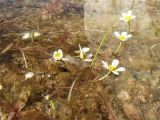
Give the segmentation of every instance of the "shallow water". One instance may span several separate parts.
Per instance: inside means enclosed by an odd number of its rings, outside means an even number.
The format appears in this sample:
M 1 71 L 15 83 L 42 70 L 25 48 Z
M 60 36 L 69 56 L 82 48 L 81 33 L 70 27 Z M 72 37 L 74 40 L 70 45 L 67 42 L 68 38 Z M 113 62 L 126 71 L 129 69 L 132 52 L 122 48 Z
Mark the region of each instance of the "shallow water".
M 131 33 L 133 36 L 127 43 L 127 47 L 124 49 L 122 48 L 116 57 L 113 53 L 120 42 L 114 36 L 113 31 L 127 31 L 127 26 L 124 22 L 119 20 L 122 12 L 126 12 L 131 8 L 133 1 L 129 0 L 56 0 L 0 0 L 0 69 L 0 83 L 3 87 L 0 93 L 0 117 L 8 118 L 24 120 L 32 119 L 37 120 L 91 120 L 89 119 L 98 120 L 160 120 L 160 115 L 160 53 L 160 0 L 135 0 L 132 8 L 133 12 L 136 17 L 131 24 Z M 95 53 L 103 36 L 110 27 L 113 27 L 111 32 L 99 53 L 94 66 L 92 69 L 84 68 L 79 80 L 74 87 L 72 95 L 71 101 L 67 102 L 68 93 L 73 81 L 80 72 L 82 68 L 89 65 L 79 61 L 71 56 L 76 56 L 74 51 L 78 49 L 78 44 L 91 47 L 91 53 Z M 126 68 L 126 71 L 119 76 L 112 75 L 106 80 L 99 83 L 91 82 L 97 77 L 104 75 L 105 73 L 101 66 L 101 59 L 110 63 L 114 58 L 120 59 L 120 64 Z M 49 60 L 52 56 L 53 52 L 58 49 L 62 49 L 67 54 L 70 59 L 70 63 L 55 63 Z M 33 32 L 38 30 L 41 34 L 37 39 L 22 41 L 22 34 L 26 32 Z M 36 73 L 35 77 L 31 80 L 25 81 L 24 76 L 28 71 L 32 71 Z M 50 95 L 50 99 L 55 101 L 55 110 L 51 109 L 49 102 L 44 99 L 45 95 Z M 27 60 L 28 68 L 25 67 L 22 51 L 24 52 Z

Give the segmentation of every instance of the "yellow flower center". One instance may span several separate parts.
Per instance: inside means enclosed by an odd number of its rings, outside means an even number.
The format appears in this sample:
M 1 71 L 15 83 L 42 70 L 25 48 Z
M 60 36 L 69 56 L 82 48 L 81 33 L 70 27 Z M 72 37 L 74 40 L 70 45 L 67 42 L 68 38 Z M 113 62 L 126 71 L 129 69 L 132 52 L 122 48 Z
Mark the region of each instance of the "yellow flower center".
M 86 53 L 82 52 L 80 52 L 80 57 L 82 60 L 86 58 Z
M 60 53 L 56 53 L 55 57 L 58 58 L 62 57 L 61 56 L 61 54 Z
M 132 17 L 130 16 L 125 16 L 124 18 L 125 20 L 130 21 Z
M 114 66 L 110 65 L 109 66 L 109 70 L 112 71 L 116 70 L 116 68 Z
M 126 40 L 125 36 L 121 35 L 120 37 L 119 35 L 119 39 L 122 41 L 125 41 Z

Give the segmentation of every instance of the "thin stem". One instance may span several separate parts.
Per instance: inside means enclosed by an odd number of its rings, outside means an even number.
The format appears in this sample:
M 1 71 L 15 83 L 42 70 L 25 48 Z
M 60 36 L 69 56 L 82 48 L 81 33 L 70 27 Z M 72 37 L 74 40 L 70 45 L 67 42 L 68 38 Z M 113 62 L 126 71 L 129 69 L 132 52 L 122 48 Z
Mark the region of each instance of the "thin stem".
M 99 79 L 98 81 L 100 81 L 108 77 L 108 76 L 111 72 L 110 70 L 106 75 Z
M 133 0 L 130 10 L 132 10 L 135 2 L 135 0 Z
M 72 84 L 70 88 L 70 91 L 69 92 L 67 101 L 69 102 L 70 101 L 73 89 L 73 88 L 75 84 L 82 72 L 82 70 L 75 79 Z
M 108 31 L 106 33 L 102 39 L 100 44 L 96 51 L 96 52 L 93 59 L 91 63 L 91 67 L 93 65 L 96 59 L 98 53 L 100 49 L 104 43 L 106 39 L 108 36 L 108 35 L 112 29 L 112 27 L 110 27 Z
M 130 33 L 131 26 L 131 22 L 129 20 L 128 25 L 128 33 Z
M 24 50 L 20 50 L 22 54 L 25 64 L 25 67 L 28 68 L 28 66 L 25 55 L 23 51 Z
M 122 43 L 121 41 L 117 48 L 115 52 L 116 55 L 119 51 L 122 45 Z

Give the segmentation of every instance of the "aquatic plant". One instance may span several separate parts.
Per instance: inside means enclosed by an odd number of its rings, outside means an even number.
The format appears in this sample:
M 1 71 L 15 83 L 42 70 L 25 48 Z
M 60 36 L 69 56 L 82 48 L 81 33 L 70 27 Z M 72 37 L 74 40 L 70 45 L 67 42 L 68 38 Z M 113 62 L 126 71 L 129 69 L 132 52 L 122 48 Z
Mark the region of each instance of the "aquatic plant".
M 63 52 L 60 48 L 58 51 L 54 51 L 53 56 L 53 58 L 55 62 L 58 61 L 62 60 L 63 61 L 69 61 L 69 59 L 63 57 Z
M 78 57 L 82 60 L 86 62 L 92 62 L 92 55 L 93 57 L 92 53 L 89 53 L 90 49 L 91 48 L 85 47 L 82 48 L 80 44 L 79 45 L 79 51 L 74 51 L 80 55 Z
M 108 63 L 104 61 L 101 61 L 104 68 L 109 70 L 107 74 L 98 80 L 102 80 L 106 78 L 111 72 L 117 75 L 119 75 L 119 72 L 124 71 L 126 70 L 124 69 L 126 68 L 122 67 L 117 68 L 119 64 L 119 60 L 115 59 L 113 60 L 111 65 L 108 65 Z
M 114 32 L 114 35 L 121 41 L 115 52 L 116 55 L 120 49 L 122 45 L 122 42 L 124 42 L 128 40 L 128 38 L 131 38 L 132 36 L 133 35 L 126 33 L 128 32 L 122 32 L 121 34 L 118 32 Z
M 50 96 L 51 95 L 46 95 L 45 98 L 45 100 L 49 100 Z
M 130 32 L 131 20 L 137 17 L 134 15 L 132 15 L 132 10 L 127 11 L 129 12 L 123 13 L 122 12 L 122 17 L 120 17 L 120 20 L 124 21 L 128 23 L 128 34 Z
M 50 99 L 49 104 L 54 112 L 55 109 L 56 111 L 56 104 L 55 100 L 51 100 Z
M 32 78 L 34 77 L 32 76 L 36 75 L 32 72 L 29 72 L 25 74 L 25 80 Z
M 127 41 L 129 37 L 130 39 L 132 36 L 133 35 L 126 33 L 128 32 L 122 32 L 121 34 L 118 32 L 114 32 L 114 34 L 119 40 L 123 41 Z
M 120 20 L 127 22 L 129 22 L 137 16 L 133 15 L 132 14 L 132 10 L 127 11 L 129 12 L 123 13 L 122 12 L 122 17 L 120 17 Z
M 23 34 L 22 39 L 25 40 L 31 38 L 33 41 L 33 38 L 40 36 L 40 32 L 34 31 L 36 32 L 27 32 Z
M 30 33 L 24 33 L 24 35 L 22 37 L 23 40 L 30 38 Z
M 132 14 L 132 10 L 130 10 L 126 13 L 122 13 L 122 17 L 120 17 L 120 20 L 124 21 L 128 23 L 128 32 L 122 32 L 120 35 L 118 32 L 114 32 L 115 36 L 120 40 L 123 41 L 127 41 L 128 39 L 129 38 L 133 36 L 131 34 L 127 34 L 131 32 L 130 31 L 131 27 L 130 29 L 131 24 L 131 20 L 135 18 L 137 16 L 133 15 Z M 122 43 L 121 41 L 115 52 L 116 55 L 120 49 L 122 45 Z
M 108 35 L 112 29 L 112 26 L 111 26 L 103 37 L 99 46 L 97 49 L 93 59 L 91 63 L 91 67 L 93 65 L 96 59 L 99 52 L 99 51 L 104 43 L 108 36 Z

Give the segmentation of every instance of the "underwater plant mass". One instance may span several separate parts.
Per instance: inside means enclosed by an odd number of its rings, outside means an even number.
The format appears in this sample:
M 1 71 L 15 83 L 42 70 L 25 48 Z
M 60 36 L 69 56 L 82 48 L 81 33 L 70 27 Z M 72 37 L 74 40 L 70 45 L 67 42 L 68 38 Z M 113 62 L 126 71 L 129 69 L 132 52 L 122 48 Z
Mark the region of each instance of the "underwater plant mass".
M 160 1 L 140 0 L 0 0 L 0 91 L 0 120 L 160 120 L 160 115 L 160 46 L 160 13 Z

